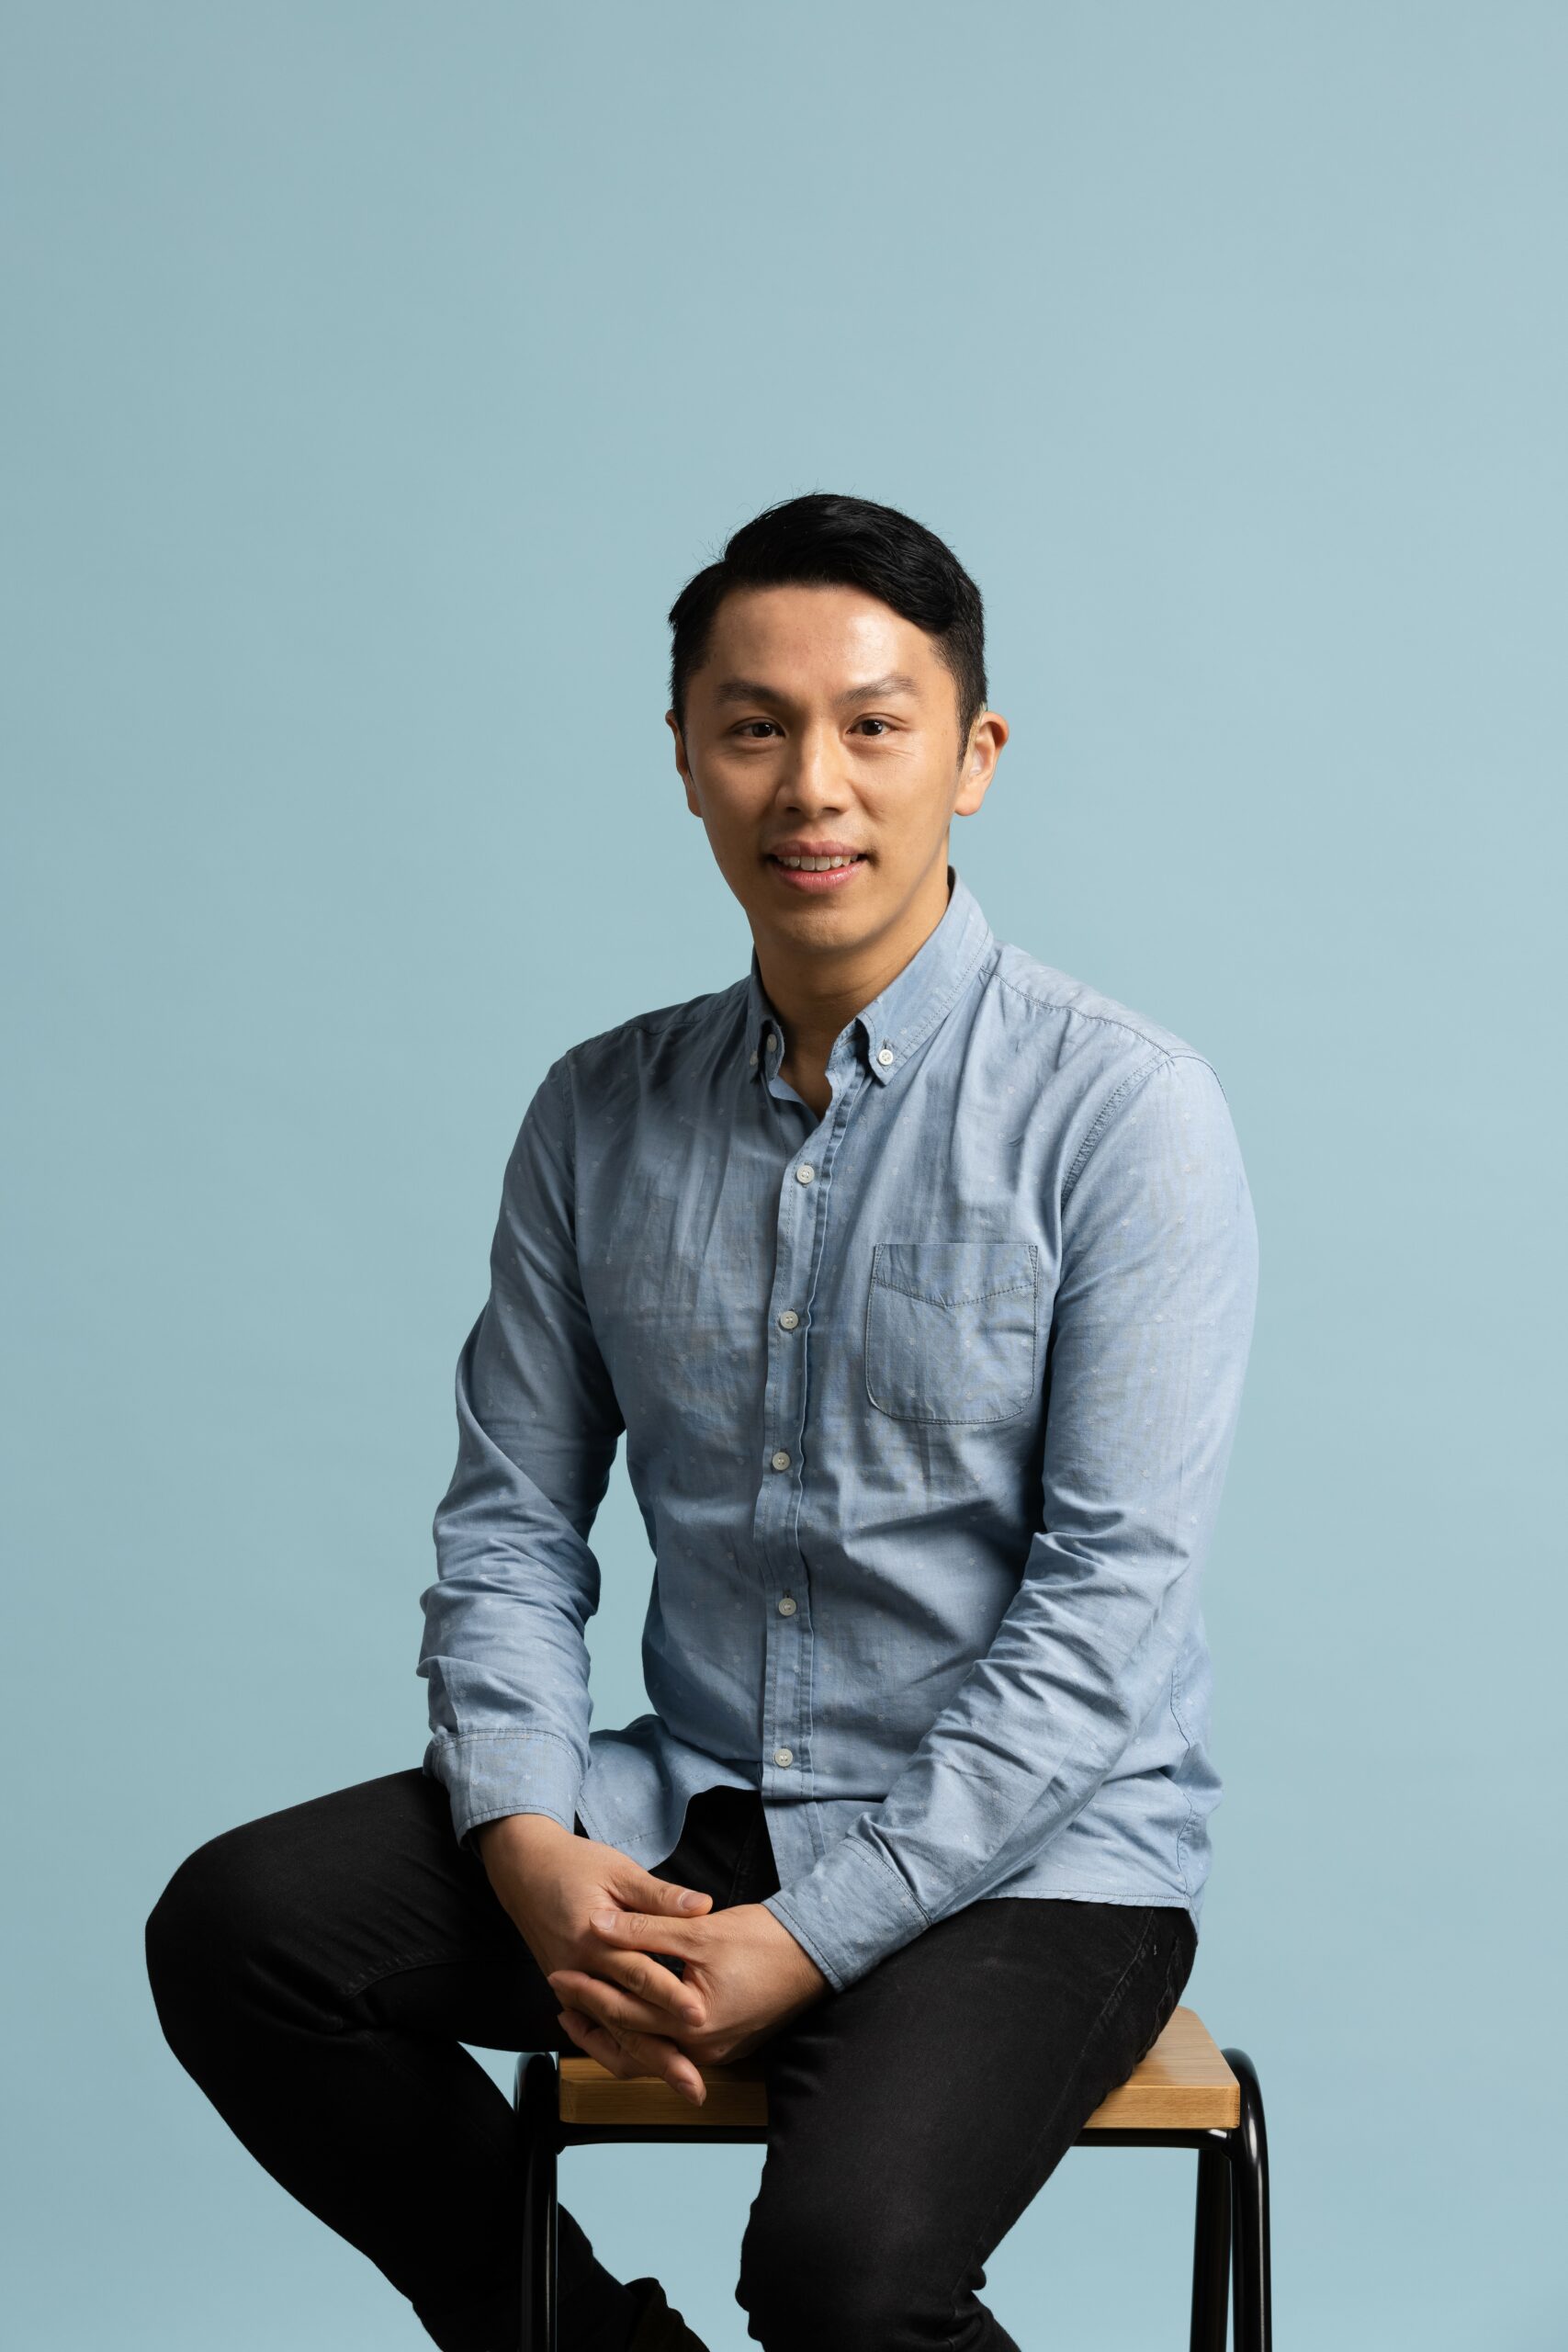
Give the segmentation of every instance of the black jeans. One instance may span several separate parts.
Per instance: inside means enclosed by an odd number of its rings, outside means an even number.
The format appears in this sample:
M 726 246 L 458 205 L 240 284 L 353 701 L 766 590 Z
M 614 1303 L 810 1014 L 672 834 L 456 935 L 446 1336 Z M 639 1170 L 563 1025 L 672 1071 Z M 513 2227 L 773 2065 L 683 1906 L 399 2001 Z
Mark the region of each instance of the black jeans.
M 519 2333 L 519 2152 L 510 2101 L 463 2045 L 575 2052 L 549 1986 L 474 1858 L 455 1841 L 446 1791 L 412 1768 L 283 1809 L 214 1837 L 180 1863 L 147 1920 L 147 1965 L 167 2041 L 246 2148 L 290 2194 L 375 2262 L 446 2352 L 511 2352 Z M 1148 2050 L 1179 1999 L 1195 1958 L 1196 1934 L 1185 1907 L 992 1897 L 936 1924 L 840 1994 L 829 1993 L 761 2048 L 769 2074 L 770 2131 L 762 2176 L 739 2252 L 738 2293 L 753 2340 L 784 2352 L 1017 2352 L 978 2295 L 987 2258 L 1046 2180 L 1089 2114 Z M 761 1800 L 754 1792 L 715 1789 L 692 1801 L 680 1843 L 656 1874 L 710 1893 L 716 1907 L 760 1900 L 778 1885 Z M 637 2307 L 563 2208 L 558 2223 L 562 2352 L 624 2352 Z

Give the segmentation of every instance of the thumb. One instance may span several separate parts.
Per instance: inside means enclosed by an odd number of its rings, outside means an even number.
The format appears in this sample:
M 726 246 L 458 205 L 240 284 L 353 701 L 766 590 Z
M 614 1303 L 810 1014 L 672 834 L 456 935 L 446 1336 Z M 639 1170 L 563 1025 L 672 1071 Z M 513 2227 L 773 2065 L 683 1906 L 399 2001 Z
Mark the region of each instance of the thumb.
M 710 1909 L 713 1898 L 705 1893 L 663 1880 L 633 1865 L 621 1874 L 618 1889 L 624 1907 L 661 1916 L 694 1916 Z

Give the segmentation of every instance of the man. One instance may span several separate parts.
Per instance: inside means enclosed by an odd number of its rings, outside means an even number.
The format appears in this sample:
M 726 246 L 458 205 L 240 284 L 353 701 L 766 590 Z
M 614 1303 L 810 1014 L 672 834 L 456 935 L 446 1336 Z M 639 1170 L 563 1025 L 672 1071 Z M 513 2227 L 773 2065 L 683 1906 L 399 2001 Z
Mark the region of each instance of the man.
M 294 2195 L 375 2260 L 449 2352 L 500 2352 L 517 2333 L 518 2157 L 506 2098 L 461 2044 L 585 2051 L 617 2074 L 659 2073 L 700 2102 L 705 2067 L 758 2050 L 770 2078 L 770 2146 L 741 2249 L 737 2297 L 769 2352 L 1004 2352 L 1012 2341 L 977 2296 L 991 2251 L 1172 2012 L 1192 1967 L 1218 1782 L 1206 1751 L 1210 1671 L 1198 1587 L 1234 1435 L 1255 1309 L 1257 1227 L 1224 1093 L 1211 1063 L 1175 1035 L 996 938 L 948 855 L 951 819 L 979 811 L 1009 729 L 986 702 L 981 596 L 946 546 L 909 517 L 863 500 L 813 494 L 759 515 L 674 604 L 671 724 L 683 790 L 754 942 L 744 981 L 624 1022 L 553 1062 L 529 1104 L 505 1173 L 487 1302 L 457 1363 L 458 1462 L 437 1514 L 423 1651 L 432 1735 L 423 1766 L 289 1808 L 218 1837 L 181 1864 L 149 1920 L 150 1970 L 169 2041 L 250 2149 Z M 656 1561 L 642 1650 L 650 1713 L 591 1735 L 584 1629 L 600 1594 L 589 1534 L 621 1435 Z M 618 2283 L 561 2214 L 561 2342 L 577 2352 L 697 2345 L 652 2278 Z

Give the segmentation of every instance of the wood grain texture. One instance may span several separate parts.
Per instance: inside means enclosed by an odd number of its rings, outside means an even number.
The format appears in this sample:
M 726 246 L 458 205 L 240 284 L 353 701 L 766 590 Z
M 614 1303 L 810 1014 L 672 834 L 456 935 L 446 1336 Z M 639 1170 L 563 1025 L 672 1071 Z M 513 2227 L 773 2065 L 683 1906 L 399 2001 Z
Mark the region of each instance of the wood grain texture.
M 1239 2120 L 1239 2086 L 1222 2053 L 1195 2011 L 1179 2005 L 1146 2058 L 1098 2107 L 1083 2129 L 1165 2130 L 1234 2129 Z M 564 2123 L 597 2126 L 633 2124 L 687 2127 L 699 2135 L 705 2126 L 766 2128 L 766 2088 L 761 2061 L 756 2057 L 705 2071 L 708 2097 L 701 2108 L 694 2107 L 659 2077 L 619 2078 L 586 2056 L 564 2057 L 559 2064 L 559 2113 Z

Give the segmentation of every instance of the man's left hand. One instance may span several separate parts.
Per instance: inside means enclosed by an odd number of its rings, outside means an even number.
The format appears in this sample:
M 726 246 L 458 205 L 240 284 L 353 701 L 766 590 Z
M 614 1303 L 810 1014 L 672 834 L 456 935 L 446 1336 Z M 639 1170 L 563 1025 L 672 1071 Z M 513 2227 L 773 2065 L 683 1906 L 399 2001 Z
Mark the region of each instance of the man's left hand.
M 824 1973 L 773 1913 L 760 1904 L 742 1904 L 686 1920 L 603 1908 L 591 1916 L 591 1926 L 604 1946 L 606 1961 L 631 1952 L 667 1954 L 683 1962 L 682 1984 L 700 2005 L 701 2016 L 671 2039 L 699 2067 L 744 2058 L 829 1989 Z M 550 1972 L 548 1981 L 561 2002 L 564 2027 L 582 2050 L 619 2076 L 646 2075 L 649 2006 L 611 1978 L 569 1968 Z

